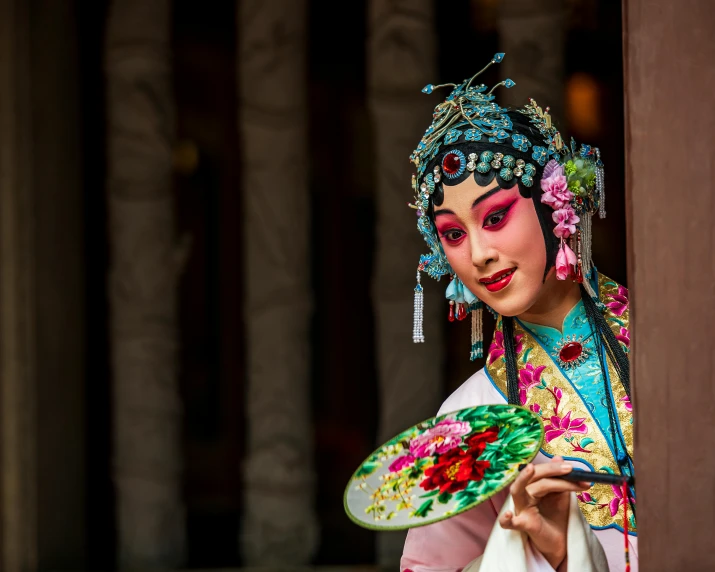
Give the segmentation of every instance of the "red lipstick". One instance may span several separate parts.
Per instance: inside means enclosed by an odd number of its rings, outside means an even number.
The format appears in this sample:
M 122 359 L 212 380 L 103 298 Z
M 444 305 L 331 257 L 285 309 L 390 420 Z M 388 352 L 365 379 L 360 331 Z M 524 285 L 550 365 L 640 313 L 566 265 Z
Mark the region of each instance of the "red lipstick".
M 505 288 L 510 282 L 516 269 L 516 267 L 500 271 L 488 277 L 479 280 L 480 283 L 484 284 L 487 290 L 491 292 L 496 292 Z

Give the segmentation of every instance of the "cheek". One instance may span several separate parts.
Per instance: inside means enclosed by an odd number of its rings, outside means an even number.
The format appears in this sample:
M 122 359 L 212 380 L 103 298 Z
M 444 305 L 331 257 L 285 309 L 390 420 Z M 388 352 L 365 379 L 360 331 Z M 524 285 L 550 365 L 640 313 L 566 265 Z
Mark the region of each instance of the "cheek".
M 542 274 L 546 263 L 546 249 L 540 224 L 531 199 L 521 199 L 514 207 L 513 216 L 509 225 L 502 230 L 493 234 L 494 245 L 502 255 L 519 266 L 524 268 L 539 267 Z

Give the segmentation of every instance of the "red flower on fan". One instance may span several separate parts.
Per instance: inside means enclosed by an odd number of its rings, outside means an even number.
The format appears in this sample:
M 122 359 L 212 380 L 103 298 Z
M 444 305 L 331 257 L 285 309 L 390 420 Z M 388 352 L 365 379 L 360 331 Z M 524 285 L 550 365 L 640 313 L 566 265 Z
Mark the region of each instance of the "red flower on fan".
M 479 461 L 475 455 L 460 448 L 455 448 L 440 456 L 438 462 L 424 472 L 426 477 L 419 485 L 425 490 L 433 490 L 439 488 L 440 493 L 454 493 L 466 488 L 471 481 L 478 481 L 482 479 L 486 470 L 490 465 L 490 461 Z
M 500 429 L 496 426 L 493 426 L 479 433 L 474 434 L 467 439 L 466 442 L 469 448 L 468 452 L 477 459 L 484 451 L 488 443 L 494 442 L 497 438 Z

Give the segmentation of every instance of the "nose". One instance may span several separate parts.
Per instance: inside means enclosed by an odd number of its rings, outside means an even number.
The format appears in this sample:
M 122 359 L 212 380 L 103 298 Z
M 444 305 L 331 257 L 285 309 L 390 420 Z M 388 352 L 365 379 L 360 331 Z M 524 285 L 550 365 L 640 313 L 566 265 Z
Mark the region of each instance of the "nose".
M 472 232 L 470 236 L 471 258 L 473 266 L 480 268 L 486 268 L 489 264 L 498 260 L 498 253 L 492 245 L 481 237 L 479 232 Z

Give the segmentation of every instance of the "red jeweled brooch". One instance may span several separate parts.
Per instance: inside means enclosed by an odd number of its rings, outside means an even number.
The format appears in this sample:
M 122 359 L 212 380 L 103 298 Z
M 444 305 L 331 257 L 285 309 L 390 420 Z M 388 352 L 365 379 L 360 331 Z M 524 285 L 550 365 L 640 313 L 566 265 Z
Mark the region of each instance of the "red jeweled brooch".
M 571 369 L 582 365 L 587 359 L 589 355 L 589 351 L 584 346 L 584 339 L 582 335 L 564 336 L 554 347 L 552 355 L 556 358 L 560 366 L 564 369 Z

